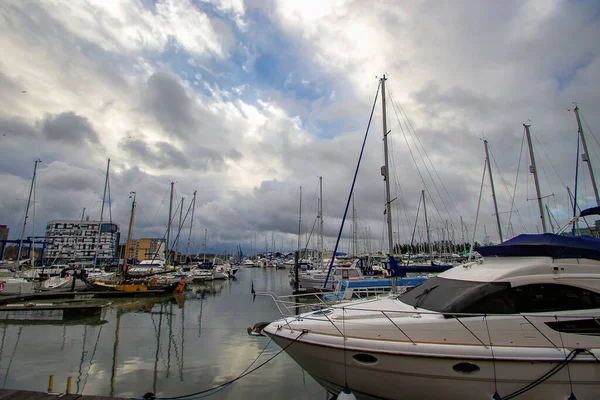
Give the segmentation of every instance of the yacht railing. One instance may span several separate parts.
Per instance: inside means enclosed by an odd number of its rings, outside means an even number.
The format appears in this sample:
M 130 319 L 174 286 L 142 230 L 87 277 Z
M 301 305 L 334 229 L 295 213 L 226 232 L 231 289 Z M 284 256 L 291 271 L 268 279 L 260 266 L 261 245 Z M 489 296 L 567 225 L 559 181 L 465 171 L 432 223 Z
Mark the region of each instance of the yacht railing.
M 563 333 L 570 333 L 559 330 L 551 330 L 559 335 L 560 343 L 556 343 L 548 337 L 548 326 L 544 325 L 546 333 L 535 324 L 541 323 L 538 319 L 544 319 L 543 324 L 551 319 L 558 324 L 574 320 L 591 320 L 600 326 L 600 313 L 593 315 L 584 315 L 573 312 L 560 316 L 548 312 L 535 314 L 493 314 L 471 313 L 445 313 L 423 310 L 386 310 L 365 308 L 365 304 L 368 304 L 369 300 L 362 301 L 360 307 L 350 304 L 346 301 L 331 302 L 325 301 L 322 297 L 324 293 L 317 293 L 280 296 L 270 292 L 254 293 L 258 296 L 266 296 L 272 298 L 277 307 L 286 326 L 293 332 L 294 330 L 290 323 L 297 319 L 323 321 L 323 316 L 344 339 L 348 339 L 343 327 L 346 322 L 343 318 L 336 321 L 331 319 L 325 310 L 342 310 L 344 314 L 348 311 L 370 313 L 374 316 L 380 314 L 414 345 L 418 345 L 419 340 L 410 336 L 393 319 L 402 316 L 419 317 L 429 315 L 450 317 L 457 321 L 465 331 L 487 349 L 494 346 L 492 342 L 488 323 L 488 319 L 492 317 L 520 317 L 528 324 L 546 341 L 554 348 L 561 351 L 567 348 L 563 341 Z M 488 337 L 483 340 L 462 321 L 467 318 L 466 322 L 474 321 L 474 318 L 481 318 L 485 323 Z M 377 297 L 371 299 L 377 301 Z

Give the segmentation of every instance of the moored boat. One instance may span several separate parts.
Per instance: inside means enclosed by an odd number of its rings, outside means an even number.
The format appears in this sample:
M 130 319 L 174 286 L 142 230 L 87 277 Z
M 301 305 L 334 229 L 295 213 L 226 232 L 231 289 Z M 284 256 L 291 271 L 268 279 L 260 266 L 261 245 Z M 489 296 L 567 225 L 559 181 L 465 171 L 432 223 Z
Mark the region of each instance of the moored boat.
M 563 398 L 594 399 L 599 391 L 600 353 L 600 240 L 588 237 L 566 237 L 553 234 L 522 235 L 496 246 L 481 248 L 482 260 L 456 267 L 428 280 L 398 297 L 348 303 L 281 319 L 270 324 L 264 329 L 297 363 L 331 393 L 337 393 L 347 384 L 358 399 L 405 398 L 497 399 L 518 397 L 526 399 Z

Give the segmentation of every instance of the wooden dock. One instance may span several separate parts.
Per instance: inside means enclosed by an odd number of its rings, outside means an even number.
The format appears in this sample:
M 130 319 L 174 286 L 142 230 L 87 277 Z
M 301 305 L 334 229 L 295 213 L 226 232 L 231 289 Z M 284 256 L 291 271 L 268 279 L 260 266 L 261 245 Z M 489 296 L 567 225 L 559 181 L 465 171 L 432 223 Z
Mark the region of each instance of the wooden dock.
M 97 396 L 74 394 L 50 394 L 42 392 L 26 391 L 20 390 L 0 389 L 0 400 L 126 400 L 122 398 L 101 396 Z
M 167 296 L 172 297 L 172 294 L 167 294 L 161 291 L 150 290 L 141 292 L 136 292 L 98 291 L 81 291 L 58 290 L 54 291 L 50 291 L 30 294 L 12 295 L 0 296 L 0 305 L 3 305 L 18 302 L 42 300 L 67 299 L 78 300 L 85 300 L 101 298 L 125 298 L 148 297 L 154 297 Z
M 41 322 L 46 323 L 55 322 L 57 323 L 72 320 L 84 318 L 90 319 L 95 317 L 100 320 L 102 310 L 110 304 L 38 304 L 31 303 L 27 304 L 18 304 L 0 305 L 0 322 Z

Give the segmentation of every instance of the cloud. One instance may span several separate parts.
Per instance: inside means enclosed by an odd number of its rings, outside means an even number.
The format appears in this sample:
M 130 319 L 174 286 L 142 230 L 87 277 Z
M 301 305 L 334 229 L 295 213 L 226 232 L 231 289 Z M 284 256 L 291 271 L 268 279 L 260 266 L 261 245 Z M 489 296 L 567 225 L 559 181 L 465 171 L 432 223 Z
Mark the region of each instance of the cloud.
M 69 144 L 78 145 L 89 143 L 90 144 L 97 144 L 99 141 L 97 133 L 87 118 L 78 115 L 72 112 L 64 112 L 55 116 L 50 115 L 45 118 L 42 124 L 42 132 L 48 140 L 55 141 L 62 141 Z
M 350 0 L 291 2 L 261 1 L 170 1 L 118 3 L 88 0 L 68 3 L 13 2 L 0 5 L 0 45 L 5 55 L 0 66 L 0 128 L 2 152 L 0 183 L 15 190 L 0 192 L 0 220 L 11 223 L 21 206 L 34 158 L 41 157 L 36 219 L 75 218 L 85 206 L 91 216 L 98 217 L 107 157 L 111 159 L 111 202 L 113 219 L 125 225 L 129 211 L 128 191 L 138 192 L 139 210 L 134 235 L 163 237 L 166 226 L 170 182 L 175 181 L 175 201 L 198 191 L 194 245 L 206 227 L 210 244 L 223 249 L 273 235 L 288 248 L 295 247 L 298 226 L 299 186 L 303 186 L 303 241 L 315 222 L 318 176 L 324 176 L 325 229 L 329 248 L 337 235 L 379 78 L 388 73 L 386 100 L 391 155 L 394 229 L 406 243 L 411 240 L 422 190 L 425 190 L 431 229 L 437 239 L 448 226 L 461 235 L 460 217 L 472 235 L 484 160 L 482 139 L 488 139 L 503 226 L 513 225 L 514 233 L 538 231 L 527 149 L 521 147 L 524 122 L 531 122 L 544 201 L 561 223 L 568 218 L 569 201 L 565 186 L 573 187 L 577 127 L 570 106 L 577 100 L 589 128 L 592 162 L 600 164 L 600 144 L 591 136 L 600 119 L 594 111 L 600 103 L 600 53 L 594 39 L 600 35 L 598 8 L 593 2 L 541 1 L 489 3 L 427 1 L 389 5 L 387 1 L 364 3 Z M 384 248 L 381 103 L 376 108 L 353 196 L 362 247 Z M 496 237 L 489 183 L 485 181 L 476 238 Z M 579 197 L 584 205 L 594 204 L 586 168 L 580 170 Z M 423 240 L 422 207 L 416 231 L 417 240 Z M 349 236 L 350 220 L 343 238 Z

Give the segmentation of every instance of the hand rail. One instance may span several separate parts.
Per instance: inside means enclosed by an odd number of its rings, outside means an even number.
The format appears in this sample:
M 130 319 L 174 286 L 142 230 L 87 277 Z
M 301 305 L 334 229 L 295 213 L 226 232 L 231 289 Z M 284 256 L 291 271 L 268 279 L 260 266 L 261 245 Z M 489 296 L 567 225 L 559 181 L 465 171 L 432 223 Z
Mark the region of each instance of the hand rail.
M 422 309 L 412 310 L 386 310 L 364 307 L 369 302 L 351 303 L 338 302 L 336 303 L 326 302 L 320 297 L 321 293 L 317 293 L 281 296 L 270 292 L 262 292 L 255 295 L 271 297 L 276 305 L 286 326 L 294 333 L 294 329 L 290 323 L 296 320 L 306 320 L 323 321 L 324 317 L 345 341 L 350 337 L 342 331 L 338 325 L 348 323 L 346 315 L 341 321 L 334 321 L 327 313 L 317 311 L 332 310 L 341 310 L 345 316 L 348 311 L 371 313 L 373 318 L 377 315 L 381 315 L 405 337 L 414 345 L 418 345 L 419 341 L 408 334 L 394 318 L 405 316 L 445 316 L 441 313 Z M 492 317 L 519 317 L 529 324 L 555 349 L 562 350 L 540 328 L 544 322 L 579 319 L 590 319 L 600 322 L 600 315 L 582 315 L 576 312 L 568 313 L 559 317 L 551 312 L 532 314 L 498 314 L 464 313 L 452 313 L 451 315 L 468 334 L 476 339 L 481 346 L 493 352 L 493 344 L 489 326 L 487 322 Z M 487 341 L 480 338 L 463 322 L 464 318 L 474 321 L 470 318 L 482 318 L 486 323 L 481 325 L 487 332 Z M 301 307 L 307 307 L 310 311 L 297 315 Z M 307 299 L 316 299 L 315 302 L 299 301 Z M 541 318 L 545 319 L 541 324 L 537 322 Z M 557 330 L 558 335 L 562 333 Z M 588 352 L 593 353 L 589 348 Z

